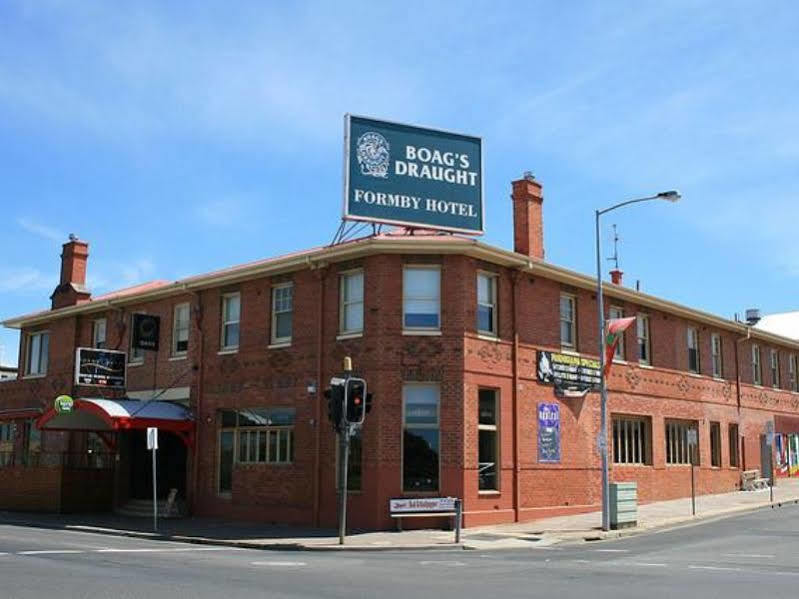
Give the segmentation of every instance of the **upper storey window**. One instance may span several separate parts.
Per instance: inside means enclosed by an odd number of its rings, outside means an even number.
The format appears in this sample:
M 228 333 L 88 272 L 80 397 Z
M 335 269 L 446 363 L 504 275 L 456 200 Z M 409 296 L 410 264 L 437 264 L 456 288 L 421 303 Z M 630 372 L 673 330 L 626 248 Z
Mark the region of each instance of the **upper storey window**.
M 42 375 L 47 374 L 49 354 L 49 332 L 42 332 L 32 333 L 28 335 L 26 352 L 25 375 Z
M 435 267 L 405 267 L 403 274 L 403 324 L 405 329 L 434 330 L 440 330 L 440 268 Z

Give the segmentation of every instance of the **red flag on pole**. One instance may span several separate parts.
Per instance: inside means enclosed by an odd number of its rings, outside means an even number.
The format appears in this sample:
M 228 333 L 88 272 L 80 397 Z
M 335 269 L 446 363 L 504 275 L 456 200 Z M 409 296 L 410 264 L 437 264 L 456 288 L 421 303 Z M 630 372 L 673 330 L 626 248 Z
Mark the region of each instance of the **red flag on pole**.
M 626 329 L 636 320 L 636 316 L 618 319 L 608 319 L 607 324 L 604 375 L 607 378 L 609 374 L 615 352 L 621 336 Z

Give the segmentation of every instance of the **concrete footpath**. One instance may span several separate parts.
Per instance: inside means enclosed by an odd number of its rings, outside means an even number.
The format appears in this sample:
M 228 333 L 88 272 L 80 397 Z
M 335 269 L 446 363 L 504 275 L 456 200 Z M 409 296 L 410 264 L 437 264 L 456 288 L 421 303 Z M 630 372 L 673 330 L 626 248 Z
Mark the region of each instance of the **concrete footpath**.
M 454 532 L 428 529 L 397 532 L 349 532 L 344 546 L 338 544 L 337 530 L 318 529 L 234 522 L 202 518 L 168 519 L 159 521 L 159 531 L 153 533 L 151 519 L 125 517 L 108 514 L 73 514 L 67 515 L 0 512 L 0 525 L 9 524 L 162 540 L 262 549 L 319 551 L 370 550 L 474 549 L 479 550 L 545 547 L 560 543 L 596 541 L 703 522 L 772 505 L 776 509 L 782 504 L 799 503 L 799 479 L 780 479 L 774 489 L 773 504 L 768 490 L 700 496 L 696 498 L 696 516 L 691 516 L 691 498 L 651 503 L 639 506 L 638 527 L 606 532 L 600 530 L 601 517 L 599 512 L 543 519 L 522 523 L 468 528 L 462 531 L 461 544 L 454 543 Z

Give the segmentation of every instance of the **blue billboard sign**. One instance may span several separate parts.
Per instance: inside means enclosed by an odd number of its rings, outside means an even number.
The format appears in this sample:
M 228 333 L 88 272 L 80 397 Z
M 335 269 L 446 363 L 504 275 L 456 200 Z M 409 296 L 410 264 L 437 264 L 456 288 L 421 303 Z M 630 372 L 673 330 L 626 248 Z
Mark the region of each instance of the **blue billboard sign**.
M 440 229 L 481 235 L 484 231 L 483 204 L 482 143 L 480 138 L 443 131 L 400 124 L 351 115 L 345 115 L 345 177 L 344 218 L 422 228 Z

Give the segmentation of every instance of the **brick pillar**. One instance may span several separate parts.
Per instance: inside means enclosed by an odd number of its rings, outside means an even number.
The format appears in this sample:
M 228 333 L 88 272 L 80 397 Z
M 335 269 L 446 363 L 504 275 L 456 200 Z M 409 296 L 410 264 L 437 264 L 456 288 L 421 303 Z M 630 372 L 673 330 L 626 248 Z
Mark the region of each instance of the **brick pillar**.
M 542 204 L 543 203 L 542 186 L 534 178 L 532 174 L 526 173 L 522 179 L 512 182 L 512 194 L 514 221 L 514 251 L 538 259 L 544 259 Z

